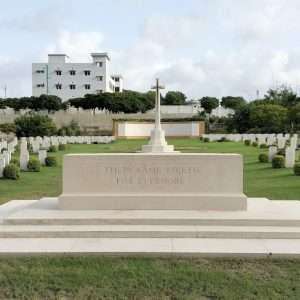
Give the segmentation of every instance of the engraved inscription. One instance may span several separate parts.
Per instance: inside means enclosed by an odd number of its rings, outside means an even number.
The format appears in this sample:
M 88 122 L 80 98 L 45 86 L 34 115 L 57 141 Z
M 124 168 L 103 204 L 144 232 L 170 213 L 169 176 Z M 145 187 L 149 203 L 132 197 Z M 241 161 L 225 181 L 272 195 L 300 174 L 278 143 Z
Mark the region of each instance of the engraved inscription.
M 200 167 L 165 167 L 155 166 L 151 167 L 147 166 L 141 166 L 133 167 L 129 166 L 123 167 L 118 167 L 110 166 L 108 167 L 104 167 L 104 175 L 108 176 L 113 179 L 114 183 L 118 185 L 180 185 L 184 184 L 186 179 L 187 181 L 190 176 L 196 176 L 200 171 Z

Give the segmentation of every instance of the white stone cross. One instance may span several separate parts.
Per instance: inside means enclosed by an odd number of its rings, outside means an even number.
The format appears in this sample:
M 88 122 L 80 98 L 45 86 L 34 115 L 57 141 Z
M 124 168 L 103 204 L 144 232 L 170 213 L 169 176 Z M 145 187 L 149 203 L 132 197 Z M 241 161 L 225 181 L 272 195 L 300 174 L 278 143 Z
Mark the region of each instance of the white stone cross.
M 155 113 L 156 111 L 155 118 L 155 124 L 154 128 L 151 132 L 151 136 L 150 141 L 148 145 L 143 145 L 142 150 L 142 152 L 147 153 L 157 153 L 174 152 L 174 146 L 170 145 L 168 145 L 165 139 L 165 135 L 164 131 L 161 126 L 160 107 L 160 90 L 165 88 L 159 84 L 159 79 L 156 79 L 156 85 L 151 88 L 156 90 Z
M 161 128 L 161 124 L 160 107 L 160 91 L 161 89 L 165 89 L 165 87 L 159 84 L 159 80 L 157 77 L 156 81 L 156 85 L 151 87 L 152 90 L 153 88 L 156 92 L 155 105 L 155 125 L 157 128 Z

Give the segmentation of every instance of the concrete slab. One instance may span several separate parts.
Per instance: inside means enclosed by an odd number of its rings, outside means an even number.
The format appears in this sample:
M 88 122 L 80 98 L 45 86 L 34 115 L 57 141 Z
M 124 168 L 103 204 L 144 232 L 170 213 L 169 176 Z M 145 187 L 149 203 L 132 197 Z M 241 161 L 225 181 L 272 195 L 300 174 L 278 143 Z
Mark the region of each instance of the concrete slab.
M 125 239 L 115 238 L 104 238 L 98 239 L 94 238 L 86 239 L 71 238 L 67 239 L 54 239 L 6 239 L 4 243 L 0 242 L 0 255 L 56 255 L 60 254 L 65 255 L 86 254 L 132 256 L 132 255 L 155 256 L 188 256 L 241 257 L 299 257 L 300 253 L 300 240 L 274 240 L 254 239 L 250 240 L 240 239 L 175 239 L 149 239 L 143 238 L 139 239 L 129 238 Z
M 12 200 L 0 206 L 0 225 L 3 221 L 3 218 L 19 210 L 23 210 L 24 208 L 29 206 L 38 201 L 39 200 Z
M 139 225 L 187 225 L 242 226 L 300 226 L 300 201 L 273 201 L 263 198 L 248 198 L 248 207 L 247 211 L 222 211 L 207 211 L 151 210 L 90 210 L 77 211 L 75 210 L 60 210 L 58 207 L 58 202 L 57 198 L 45 198 L 38 201 L 34 201 L 23 209 L 23 202 L 20 202 L 20 209 L 6 214 L 4 224 L 27 224 L 70 225 L 106 225 L 104 224 Z M 2 208 L 0 205 L 0 213 Z
M 272 255 L 276 256 L 295 257 L 300 255 L 300 201 L 272 201 L 262 198 L 251 198 L 247 200 L 248 210 L 239 212 L 158 210 L 134 210 L 120 211 L 116 210 L 90 211 L 59 210 L 57 198 L 45 198 L 38 201 L 12 201 L 0 207 L 0 216 L 5 219 L 0 228 L 0 254 L 18 254 L 22 255 L 35 254 L 74 254 L 129 255 L 149 255 L 234 256 L 253 256 L 264 257 Z
M 232 239 L 237 239 L 241 238 L 246 239 L 300 239 L 300 227 L 296 227 L 244 226 L 206 226 L 184 225 L 179 226 L 169 225 L 2 225 L 0 228 L 0 239 L 9 238 L 209 238 Z

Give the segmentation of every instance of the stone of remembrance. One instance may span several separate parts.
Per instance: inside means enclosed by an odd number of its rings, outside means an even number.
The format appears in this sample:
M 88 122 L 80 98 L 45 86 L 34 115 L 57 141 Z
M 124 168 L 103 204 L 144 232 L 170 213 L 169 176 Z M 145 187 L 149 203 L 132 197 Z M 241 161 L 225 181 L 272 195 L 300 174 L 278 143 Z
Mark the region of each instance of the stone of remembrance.
M 156 154 L 136 153 L 138 154 L 72 154 L 65 156 L 63 175 L 63 193 L 59 198 L 60 208 L 69 210 L 76 209 L 91 210 L 89 209 L 152 210 L 245 210 L 247 206 L 247 200 L 243 192 L 243 166 L 242 157 L 237 154 L 187 154 L 180 153 L 170 154 L 166 153 Z

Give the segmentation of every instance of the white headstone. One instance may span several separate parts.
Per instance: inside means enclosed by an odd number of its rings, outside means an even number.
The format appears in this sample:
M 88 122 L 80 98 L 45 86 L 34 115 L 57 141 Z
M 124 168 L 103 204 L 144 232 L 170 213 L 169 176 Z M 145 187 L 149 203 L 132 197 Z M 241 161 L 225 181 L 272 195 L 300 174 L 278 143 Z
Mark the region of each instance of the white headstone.
M 27 169 L 29 158 L 29 153 L 27 147 L 27 141 L 25 140 L 21 140 L 20 153 L 20 169 L 26 171 Z
M 10 162 L 10 156 L 8 151 L 4 151 L 3 154 L 4 159 L 5 161 L 5 165 L 8 165 Z
M 297 149 L 298 145 L 298 137 L 296 133 L 291 139 L 291 147 L 295 149 Z
M 32 145 L 32 149 L 33 153 L 38 153 L 40 146 L 40 145 L 38 141 L 34 141 L 30 144 Z
M 277 154 L 277 147 L 275 146 L 271 146 L 270 148 L 269 146 L 268 158 L 269 162 L 272 162 L 273 157 Z
M 285 144 L 286 142 L 285 138 L 281 137 L 279 137 L 277 141 L 278 148 L 280 149 L 284 149 L 285 148 Z
M 4 177 L 3 176 L 3 172 L 5 167 L 5 160 L 3 156 L 1 154 L 0 157 L 0 178 Z
M 285 151 L 285 167 L 288 168 L 293 168 L 295 164 L 295 149 L 291 147 L 287 147 Z
M 47 156 L 47 150 L 39 150 L 38 152 L 38 156 L 39 160 L 42 165 L 45 165 L 45 160 Z

